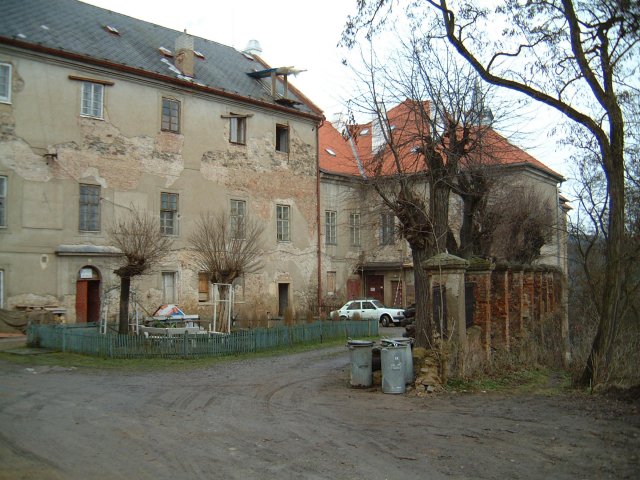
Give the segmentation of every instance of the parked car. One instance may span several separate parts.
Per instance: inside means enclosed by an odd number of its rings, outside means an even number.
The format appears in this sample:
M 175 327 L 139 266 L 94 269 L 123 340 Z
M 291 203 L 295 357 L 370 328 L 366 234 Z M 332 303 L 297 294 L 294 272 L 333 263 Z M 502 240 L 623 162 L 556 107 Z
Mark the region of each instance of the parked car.
M 387 308 L 379 300 L 364 299 L 349 301 L 338 310 L 329 313 L 332 318 L 337 314 L 341 320 L 350 319 L 357 313 L 362 320 L 367 320 L 376 319 L 385 327 L 393 324 L 400 325 L 404 319 L 403 309 Z

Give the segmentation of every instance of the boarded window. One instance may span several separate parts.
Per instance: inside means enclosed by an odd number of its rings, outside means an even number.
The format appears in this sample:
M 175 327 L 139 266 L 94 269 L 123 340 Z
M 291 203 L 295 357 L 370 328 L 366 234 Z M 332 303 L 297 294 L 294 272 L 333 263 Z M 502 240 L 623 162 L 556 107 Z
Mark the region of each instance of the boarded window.
M 327 294 L 330 295 L 335 295 L 336 291 L 336 272 L 334 271 L 328 271 L 327 274 Z
M 163 303 L 168 304 L 173 304 L 177 303 L 176 288 L 176 272 L 162 272 L 163 292 Z
M 198 286 L 199 302 L 206 302 L 210 301 L 210 285 L 209 275 L 205 272 L 200 272 L 198 275 Z

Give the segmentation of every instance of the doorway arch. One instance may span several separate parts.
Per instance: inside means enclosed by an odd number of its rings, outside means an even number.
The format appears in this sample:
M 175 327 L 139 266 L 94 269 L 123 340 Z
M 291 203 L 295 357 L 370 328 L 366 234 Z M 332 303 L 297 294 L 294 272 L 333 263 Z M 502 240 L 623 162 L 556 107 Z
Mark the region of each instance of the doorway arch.
M 99 322 L 100 318 L 100 290 L 101 276 L 99 270 L 92 266 L 84 266 L 78 272 L 76 284 L 76 323 Z

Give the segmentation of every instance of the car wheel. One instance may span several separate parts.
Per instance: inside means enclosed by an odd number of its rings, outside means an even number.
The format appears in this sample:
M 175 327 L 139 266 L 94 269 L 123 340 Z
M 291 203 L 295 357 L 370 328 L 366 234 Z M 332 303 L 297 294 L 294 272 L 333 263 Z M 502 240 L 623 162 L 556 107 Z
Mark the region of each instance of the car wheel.
M 348 319 L 348 317 L 344 315 L 342 315 L 338 318 L 342 321 L 344 321 Z
M 391 319 L 389 315 L 386 314 L 382 316 L 380 320 L 383 327 L 387 327 L 390 325 Z

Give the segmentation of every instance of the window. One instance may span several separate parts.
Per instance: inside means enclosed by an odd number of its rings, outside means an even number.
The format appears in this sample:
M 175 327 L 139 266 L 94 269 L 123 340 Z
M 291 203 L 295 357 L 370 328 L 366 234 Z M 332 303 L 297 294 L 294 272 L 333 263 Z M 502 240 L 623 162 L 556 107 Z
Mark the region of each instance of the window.
M 7 223 L 6 222 L 6 208 L 7 186 L 7 177 L 0 176 L 0 227 L 6 227 Z
M 241 144 L 246 144 L 246 117 L 241 117 L 231 116 L 230 119 L 230 137 L 229 141 L 232 143 Z
M 167 98 L 162 98 L 162 118 L 161 127 L 162 131 L 167 131 L 177 133 L 180 131 L 180 103 L 179 101 Z
M 395 244 L 395 217 L 393 213 L 389 212 L 384 212 L 381 214 L 380 231 L 380 245 L 391 245 Z
M 288 146 L 289 142 L 289 130 L 288 126 L 284 125 L 276 125 L 276 151 L 283 152 L 289 152 Z
M 4 302 L 3 304 L 4 294 L 4 270 L 0 270 L 0 308 L 4 308 Z
M 163 303 L 168 304 L 175 304 L 177 299 L 176 294 L 176 272 L 162 272 Z
M 246 202 L 242 200 L 231 200 L 230 209 L 230 225 L 232 238 L 241 239 L 245 239 L 245 224 L 246 206 Z
M 94 232 L 100 231 L 100 186 L 94 185 L 80 184 L 79 215 L 79 230 Z
M 290 206 L 286 205 L 277 205 L 277 241 L 284 242 L 290 241 Z
M 328 245 L 336 245 L 337 243 L 336 227 L 337 223 L 337 211 L 325 211 L 325 243 Z
M 161 232 L 165 235 L 178 235 L 178 194 L 162 192 L 161 195 L 161 209 L 160 216 Z
M 86 82 L 82 82 L 82 90 L 81 113 L 82 116 L 88 116 L 103 119 L 103 105 L 104 85 L 98 83 Z
M 9 103 L 11 102 L 11 92 L 12 70 L 12 66 L 9 64 L 0 63 L 0 102 Z
M 198 277 L 198 293 L 200 302 L 208 302 L 210 299 L 210 279 L 209 275 L 205 272 L 199 272 Z
M 336 292 L 336 272 L 334 271 L 328 271 L 327 274 L 327 294 L 330 295 L 334 295 Z
M 347 310 L 360 310 L 361 308 L 361 302 L 357 301 L 353 301 L 347 308 Z
M 349 217 L 350 242 L 351 246 L 360 246 L 360 213 L 351 213 Z

